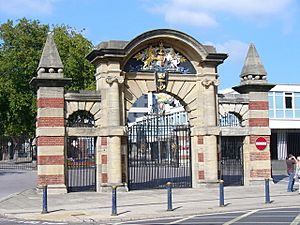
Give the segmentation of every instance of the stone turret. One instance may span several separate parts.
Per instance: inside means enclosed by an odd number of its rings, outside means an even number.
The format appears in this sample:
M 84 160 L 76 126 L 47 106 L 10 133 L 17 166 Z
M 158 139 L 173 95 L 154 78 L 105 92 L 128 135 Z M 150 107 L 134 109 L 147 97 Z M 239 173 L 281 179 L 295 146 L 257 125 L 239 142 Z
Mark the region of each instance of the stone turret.
M 38 186 L 48 185 L 49 191 L 60 192 L 66 193 L 65 164 L 65 133 L 64 110 L 64 86 L 72 80 L 69 78 L 64 78 L 63 71 L 63 65 L 53 38 L 53 33 L 49 33 L 46 41 L 38 67 L 38 75 L 32 79 L 31 84 L 37 87 L 37 114 L 36 131 L 38 154 Z
M 38 71 L 42 70 L 44 73 L 47 69 L 51 73 L 55 71 L 56 72 L 62 73 L 63 71 L 63 65 L 53 37 L 53 33 L 49 33 L 45 44 L 43 50 L 38 67 Z M 44 68 L 44 72 L 43 70 Z
M 266 178 L 271 178 L 270 161 L 270 136 L 271 132 L 269 127 L 268 106 L 268 91 L 275 86 L 267 83 L 267 74 L 254 45 L 255 44 L 250 44 L 249 48 L 240 77 L 241 77 L 241 84 L 232 88 L 241 94 L 245 94 L 249 98 L 248 109 L 248 134 L 245 138 L 244 143 L 245 143 L 244 148 L 245 162 L 248 162 L 245 165 L 245 176 L 246 178 L 245 185 L 251 184 L 260 183 Z M 266 140 L 267 144 L 266 148 L 260 151 L 256 146 L 256 142 L 262 138 Z
M 265 69 L 261 61 L 257 51 L 254 44 L 252 42 L 249 47 L 247 55 L 245 59 L 244 65 L 241 72 L 240 76 L 241 80 L 241 84 L 252 84 L 267 83 L 267 74 Z

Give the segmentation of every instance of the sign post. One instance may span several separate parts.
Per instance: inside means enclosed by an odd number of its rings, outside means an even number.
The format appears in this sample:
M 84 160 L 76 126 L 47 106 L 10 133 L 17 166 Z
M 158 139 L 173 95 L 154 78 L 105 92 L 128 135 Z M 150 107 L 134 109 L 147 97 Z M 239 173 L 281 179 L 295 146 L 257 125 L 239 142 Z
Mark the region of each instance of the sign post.
M 260 150 L 264 150 L 267 146 L 267 141 L 264 137 L 260 137 L 256 139 L 255 144 L 257 149 Z

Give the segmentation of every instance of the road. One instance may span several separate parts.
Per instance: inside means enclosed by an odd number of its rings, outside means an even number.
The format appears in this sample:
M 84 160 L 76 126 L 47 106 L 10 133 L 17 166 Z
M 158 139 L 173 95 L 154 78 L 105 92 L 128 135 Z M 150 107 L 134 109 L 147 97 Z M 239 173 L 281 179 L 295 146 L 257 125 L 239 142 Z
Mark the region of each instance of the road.
M 36 185 L 37 176 L 37 172 L 33 170 L 22 170 L 4 169 L 0 169 L 0 201 L 12 194 L 18 193 L 27 189 L 34 188 Z
M 88 223 L 80 222 L 82 223 L 60 222 L 51 221 L 31 220 L 25 220 L 10 218 L 0 217 L 0 225 L 30 224 L 45 225 L 77 225 L 81 224 L 88 225 L 101 225 L 105 224 L 118 225 L 131 225 L 135 224 L 144 225 L 169 225 L 167 224 L 190 225 L 234 225 L 300 225 L 300 208 L 270 208 L 268 209 L 262 209 L 252 210 L 240 212 L 232 212 L 215 214 L 203 215 L 195 215 L 180 217 L 162 218 L 131 221 L 127 221 L 114 223 L 104 223 L 98 222 Z
M 13 219 L 0 217 L 0 224 L 3 225 L 7 225 L 24 224 L 28 224 L 45 225 L 68 225 L 68 223 L 60 222 L 43 221 L 31 220 L 27 220 Z
M 136 224 L 144 225 L 167 224 L 193 225 L 199 225 L 203 224 L 208 225 L 231 225 L 229 224 L 238 225 L 272 225 L 295 225 L 300 224 L 300 208 L 276 208 L 272 209 L 261 209 L 242 212 L 234 212 L 218 214 L 204 215 L 199 216 L 195 215 L 184 217 L 155 219 L 147 220 L 140 220 L 136 221 L 115 223 L 114 225 L 118 225 L 123 224 L 123 225 Z

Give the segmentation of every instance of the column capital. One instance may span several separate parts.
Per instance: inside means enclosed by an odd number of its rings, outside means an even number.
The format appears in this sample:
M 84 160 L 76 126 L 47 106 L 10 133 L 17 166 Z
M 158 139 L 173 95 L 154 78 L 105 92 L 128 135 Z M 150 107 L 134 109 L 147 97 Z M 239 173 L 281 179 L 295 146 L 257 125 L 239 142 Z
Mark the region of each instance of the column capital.
M 124 81 L 124 77 L 120 76 L 114 76 L 108 75 L 106 78 L 106 82 L 110 85 L 111 85 L 115 82 L 119 84 L 122 84 Z
M 217 79 L 212 79 L 205 78 L 203 79 L 202 79 L 201 83 L 207 90 L 211 85 L 218 86 L 220 83 L 221 82 Z

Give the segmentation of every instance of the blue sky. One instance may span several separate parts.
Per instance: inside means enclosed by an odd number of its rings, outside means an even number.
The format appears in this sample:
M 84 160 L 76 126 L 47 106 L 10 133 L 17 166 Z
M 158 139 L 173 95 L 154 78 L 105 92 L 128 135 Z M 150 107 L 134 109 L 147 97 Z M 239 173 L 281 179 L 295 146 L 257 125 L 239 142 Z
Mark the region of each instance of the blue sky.
M 192 36 L 203 44 L 211 44 L 215 46 L 218 52 L 229 53 L 229 58 L 219 68 L 220 82 L 220 89 L 234 86 L 239 84 L 239 76 L 242 68 L 249 44 L 254 42 L 268 75 L 268 83 L 294 84 L 300 84 L 300 24 L 299 11 L 300 1 L 294 0 L 240 0 L 236 1 L 230 0 L 160 0 L 88 0 L 0 0 L 0 23 L 4 23 L 9 19 L 15 20 L 23 17 L 40 20 L 43 24 L 65 24 L 80 30 L 84 30 L 84 36 L 95 45 L 102 41 L 113 40 L 129 40 L 146 31 L 161 28 L 169 28 L 179 30 Z

